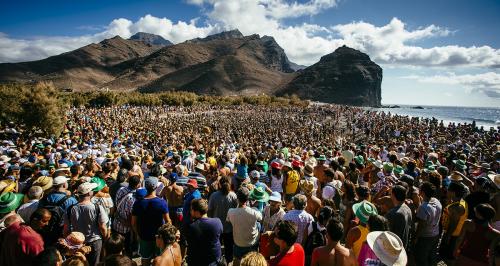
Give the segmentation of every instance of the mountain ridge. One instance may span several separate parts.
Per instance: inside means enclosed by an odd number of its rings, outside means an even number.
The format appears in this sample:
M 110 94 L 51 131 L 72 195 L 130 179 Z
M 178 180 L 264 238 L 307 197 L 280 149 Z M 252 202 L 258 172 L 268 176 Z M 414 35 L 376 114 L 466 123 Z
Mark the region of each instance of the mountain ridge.
M 129 91 L 136 90 L 147 92 L 182 90 L 211 95 L 251 95 L 264 93 L 270 95 L 297 95 L 304 99 L 352 105 L 381 106 L 381 94 L 382 69 L 365 54 L 354 49 L 343 46 L 324 56 L 315 64 L 308 67 L 297 65 L 289 60 L 284 50 L 272 36 L 260 36 L 256 34 L 245 36 L 238 30 L 233 30 L 190 40 L 170 46 L 167 40 L 157 35 L 140 32 L 127 39 L 117 36 L 58 55 L 41 60 L 29 62 L 0 64 L 0 82 L 19 82 L 52 81 L 57 88 L 84 91 L 104 89 Z

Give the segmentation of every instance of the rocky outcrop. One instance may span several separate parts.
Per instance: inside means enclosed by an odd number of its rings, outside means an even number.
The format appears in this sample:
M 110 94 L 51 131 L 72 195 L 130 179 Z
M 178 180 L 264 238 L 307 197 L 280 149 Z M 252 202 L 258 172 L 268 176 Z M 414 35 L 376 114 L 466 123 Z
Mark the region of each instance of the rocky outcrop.
M 141 32 L 138 32 L 129 38 L 129 40 L 140 41 L 147 44 L 151 45 L 162 46 L 170 46 L 174 44 L 168 40 L 165 39 L 161 36 L 153 34 Z
M 238 38 L 242 38 L 244 37 L 242 33 L 238 30 L 236 29 L 234 30 L 226 31 L 211 35 L 208 36 L 204 38 L 197 38 L 185 41 L 188 43 L 193 43 L 206 42 L 216 40 L 225 40 Z
M 370 106 L 377 107 L 381 106 L 381 94 L 382 68 L 370 60 L 369 56 L 357 50 L 344 46 L 342 46 L 330 54 L 323 56 L 319 62 L 299 72 L 293 80 L 278 91 L 277 95 L 290 95 L 294 94 L 302 98 L 318 101 L 332 103 L 362 106 Z

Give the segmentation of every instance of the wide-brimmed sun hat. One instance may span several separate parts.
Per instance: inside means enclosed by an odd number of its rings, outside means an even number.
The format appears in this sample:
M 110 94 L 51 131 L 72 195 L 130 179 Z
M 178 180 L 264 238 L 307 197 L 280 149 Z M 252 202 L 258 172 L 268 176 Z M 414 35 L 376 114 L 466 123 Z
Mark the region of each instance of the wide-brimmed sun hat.
M 6 180 L 1 180 L 0 183 L 0 195 L 5 194 L 14 190 L 16 186 L 16 182 L 12 180 L 8 179 Z
M 92 190 L 96 192 L 99 191 L 105 187 L 106 186 L 106 182 L 102 179 L 98 177 L 93 177 L 90 181 L 90 183 L 94 183 L 97 184 L 97 187 Z
M 263 188 L 259 186 L 257 186 L 250 192 L 249 199 L 252 200 L 260 202 L 268 202 L 269 198 L 269 196 L 267 192 L 265 192 Z
M 308 176 L 313 176 L 314 168 L 311 164 L 306 164 L 304 168 L 304 174 Z
M 71 249 L 77 249 L 81 248 L 84 244 L 85 240 L 85 237 L 83 233 L 79 232 L 72 232 L 63 240 L 67 246 Z
M 453 181 L 462 181 L 463 179 L 463 178 L 460 174 L 454 173 L 453 173 L 450 175 L 450 179 Z
M 398 165 L 397 164 L 394 168 L 394 173 L 399 175 L 404 174 L 404 170 L 402 166 Z
M 377 257 L 382 263 L 386 265 L 399 266 L 405 266 L 407 263 L 407 255 L 402 242 L 400 238 L 395 234 L 389 231 L 376 231 L 368 233 L 366 240 L 368 244 L 373 251 Z
M 282 202 L 281 198 L 281 194 L 279 192 L 275 191 L 273 191 L 269 197 L 269 201 L 278 202 Z
M 365 162 L 363 156 L 361 155 L 357 155 L 359 156 L 355 156 L 354 159 L 355 162 L 360 165 L 364 165 Z
M 379 160 L 377 160 L 373 158 L 370 158 L 367 160 L 377 168 L 382 169 L 383 167 L 383 163 Z
M 24 196 L 23 194 L 13 193 L 14 192 L 10 192 L 0 195 L 0 213 L 8 213 L 18 208 L 22 203 Z
M 488 174 L 488 178 L 495 184 L 498 189 L 500 189 L 500 174 Z
M 394 165 L 392 163 L 388 162 L 387 162 L 383 164 L 383 170 L 387 172 L 392 172 L 394 168 Z
M 299 183 L 299 187 L 302 192 L 306 195 L 310 195 L 312 194 L 314 189 L 314 185 L 313 181 L 307 180 L 301 180 Z
M 366 224 L 367 223 L 370 216 L 378 214 L 376 207 L 371 203 L 365 200 L 361 202 L 357 203 L 352 206 L 352 209 L 356 217 L 362 222 Z
M 53 178 L 48 176 L 39 176 L 33 183 L 33 185 L 40 186 L 45 191 L 49 190 L 53 185 Z
M 464 160 L 458 159 L 460 160 L 453 160 L 453 162 L 455 165 L 457 167 L 462 170 L 465 170 L 467 168 L 466 163 Z

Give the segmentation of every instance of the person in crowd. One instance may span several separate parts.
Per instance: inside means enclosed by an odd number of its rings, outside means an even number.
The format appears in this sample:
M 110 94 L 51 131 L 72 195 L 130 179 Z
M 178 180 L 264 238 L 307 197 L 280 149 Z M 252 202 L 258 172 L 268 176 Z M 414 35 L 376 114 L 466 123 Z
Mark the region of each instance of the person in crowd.
M 306 259 L 306 265 L 310 265 L 311 259 L 312 254 L 314 249 L 320 246 L 325 246 L 327 238 L 326 237 L 326 233 L 327 229 L 326 228 L 327 224 L 334 214 L 334 210 L 329 206 L 323 206 L 320 210 L 317 216 L 317 221 L 312 221 L 307 228 L 305 234 L 304 244 L 303 246 L 305 251 Z
M 69 235 L 69 233 L 75 231 L 83 233 L 85 237 L 85 243 L 91 247 L 91 252 L 86 256 L 90 265 L 95 265 L 100 261 L 100 257 L 103 241 L 107 238 L 108 234 L 107 225 L 109 221 L 109 217 L 102 206 L 92 203 L 91 200 L 93 194 L 93 190 L 97 187 L 96 183 L 85 182 L 85 183 L 80 184 L 77 191 L 79 200 L 77 204 L 70 206 L 67 213 L 64 217 L 64 235 Z
M 408 260 L 406 251 L 403 246 L 402 242 L 397 235 L 389 231 L 373 231 L 368 234 L 366 241 L 373 252 L 377 258 L 375 259 L 371 259 L 363 265 L 384 265 L 403 266 L 407 265 Z
M 222 176 L 219 181 L 219 189 L 210 196 L 208 203 L 208 217 L 217 218 L 222 222 L 223 226 L 223 231 L 221 237 L 225 247 L 224 252 L 225 258 L 228 263 L 232 261 L 232 253 L 234 240 L 233 239 L 233 233 L 231 223 L 227 221 L 227 214 L 230 208 L 236 208 L 238 205 L 237 197 L 234 192 L 230 190 L 231 186 L 230 182 L 230 178 L 227 176 Z
M 189 226 L 187 238 L 188 243 L 187 258 L 188 265 L 212 265 L 222 261 L 222 255 L 220 239 L 223 229 L 222 223 L 219 218 L 210 218 L 207 216 L 208 208 L 208 202 L 204 199 L 194 199 L 191 203 L 191 216 L 194 221 Z
M 136 200 L 132 208 L 132 212 L 131 225 L 138 237 L 139 241 L 139 253 L 141 257 L 141 265 L 150 265 L 152 260 L 159 253 L 156 247 L 155 238 L 156 233 L 160 227 L 162 225 L 166 223 L 171 224 L 167 204 L 165 200 L 156 196 L 156 191 L 159 182 L 157 177 L 149 177 L 144 180 L 145 188 L 147 193 L 144 199 Z
M 168 204 L 169 214 L 173 225 L 179 228 L 181 224 L 182 220 L 182 214 L 184 190 L 183 186 L 177 184 L 178 173 L 171 173 L 169 176 L 169 185 L 164 188 L 162 192 L 163 195 L 161 197 L 165 199 Z
M 282 207 L 281 194 L 276 191 L 272 192 L 272 193 L 269 198 L 269 205 L 268 205 L 264 208 L 262 225 L 263 223 L 263 232 L 272 231 L 273 231 L 274 227 L 277 223 L 278 221 L 282 220 L 285 213 L 284 209 Z
M 478 204 L 474 209 L 475 214 L 473 220 L 470 219 L 465 221 L 455 247 L 454 254 L 457 259 L 455 265 L 469 265 L 474 266 L 479 265 L 484 266 L 491 265 L 495 265 L 494 261 L 495 257 L 495 249 L 500 240 L 500 232 L 491 226 L 491 221 L 496 214 L 495 209 L 490 205 L 486 203 Z
M 299 231 L 297 230 L 297 226 L 291 221 L 284 220 L 277 223 L 275 228 L 273 242 L 279 247 L 279 251 L 278 255 L 273 258 L 269 261 L 269 266 L 301 266 L 305 264 L 305 256 L 304 251 L 301 245 L 297 241 Z
M 300 180 L 299 187 L 302 193 L 306 196 L 307 200 L 305 211 L 312 215 L 312 216 L 316 217 L 320 208 L 322 204 L 320 199 L 315 196 L 315 193 L 314 184 L 312 180 Z
M 306 229 L 311 222 L 314 221 L 314 217 L 310 214 L 305 211 L 306 206 L 307 204 L 307 200 L 306 196 L 300 194 L 296 194 L 292 199 L 293 205 L 293 210 L 288 211 L 283 217 L 283 220 L 290 221 L 295 224 L 297 232 L 296 243 L 302 244 L 307 235 L 306 233 Z
M 29 190 L 27 194 L 27 197 L 28 201 L 22 205 L 21 205 L 17 211 L 17 214 L 25 221 L 29 221 L 31 216 L 36 209 L 37 209 L 39 204 L 39 200 L 43 197 L 43 189 L 39 186 L 32 186 Z
M 389 227 L 391 232 L 395 233 L 403 242 L 405 248 L 409 247 L 410 234 L 412 226 L 412 212 L 410 208 L 406 205 L 405 201 L 407 193 L 406 188 L 401 185 L 396 185 L 391 188 L 391 201 L 395 207 L 389 210 L 389 211 L 385 216 L 389 222 Z
M 238 207 L 229 209 L 226 220 L 230 222 L 233 228 L 233 240 L 234 238 L 233 254 L 234 262 L 237 266 L 242 257 L 246 254 L 252 251 L 256 251 L 258 246 L 258 240 L 261 224 L 258 222 L 262 221 L 262 213 L 248 206 L 248 203 L 250 192 L 246 187 L 240 187 L 236 192 L 238 203 Z
M 103 251 L 104 258 L 105 258 L 112 255 L 122 255 L 124 251 L 125 239 L 121 234 L 115 233 L 111 233 L 109 237 L 104 243 L 103 247 L 104 253 Z
M 463 184 L 457 183 L 451 183 L 448 189 L 448 200 L 449 204 L 443 209 L 441 223 L 442 221 L 443 234 L 440 246 L 440 256 L 448 263 L 452 263 L 455 258 L 453 252 L 464 223 L 467 218 L 468 212 L 468 207 L 466 201 L 463 199 L 466 192 Z
M 373 215 L 369 217 L 367 225 L 369 232 L 382 231 L 388 231 L 389 227 L 388 221 L 384 216 L 378 215 Z M 377 257 L 371 248 L 366 241 L 362 244 L 359 255 L 357 259 L 358 263 L 362 266 L 367 265 L 371 265 L 370 263 L 375 261 L 379 261 Z
M 64 218 L 68 212 L 70 207 L 78 203 L 77 199 L 73 197 L 70 191 L 68 191 L 68 178 L 64 176 L 58 176 L 53 179 L 53 186 L 52 191 L 49 191 L 47 195 L 39 201 L 39 208 L 43 208 L 47 209 L 51 212 L 52 216 L 47 232 L 49 233 L 45 237 L 46 243 L 51 244 L 56 243 L 59 238 L 63 236 Z
M 240 266 L 267 266 L 268 264 L 264 256 L 260 253 L 254 251 L 247 254 L 243 257 L 241 261 Z
M 346 248 L 352 249 L 356 257 L 358 257 L 361 249 L 362 244 L 366 241 L 366 236 L 368 235 L 369 231 L 367 226 L 368 220 L 371 216 L 378 214 L 376 207 L 371 203 L 365 200 L 364 201 L 354 204 L 352 208 L 354 213 L 356 217 L 359 221 L 359 225 L 350 229 L 351 230 L 347 233 L 346 242 Z
M 32 228 L 28 225 L 24 224 L 20 216 L 16 215 L 14 211 L 14 214 L 9 216 L 3 221 L 7 227 L 0 233 L 0 265 L 10 266 L 25 265 L 32 265 L 37 255 L 44 250 L 44 242 L 41 236 Z M 23 198 L 23 194 L 17 194 L 10 192 L 0 195 L 0 214 L 7 214 L 19 207 Z
M 130 176 L 128 180 L 128 187 L 123 187 L 117 192 L 115 212 L 114 219 L 112 223 L 112 227 L 113 231 L 119 233 L 125 237 L 125 254 L 132 256 L 134 252 L 138 251 L 138 244 L 136 240 L 135 241 L 135 236 L 132 230 L 131 219 L 132 221 L 132 209 L 136 199 L 135 193 L 140 186 L 141 181 L 139 176 Z
M 440 217 L 441 219 L 442 207 L 440 201 L 434 196 L 436 188 L 431 182 L 423 182 L 420 188 L 420 195 L 422 198 L 422 204 L 418 207 L 416 215 L 417 226 L 413 244 L 414 248 L 415 260 L 418 265 L 435 265 L 437 262 L 437 248 L 440 236 L 439 225 Z
M 178 266 L 182 265 L 183 258 L 182 258 L 180 246 L 177 242 L 179 239 L 179 231 L 174 225 L 170 224 L 163 224 L 158 230 L 156 237 L 156 245 L 162 252 L 160 256 L 156 257 L 153 261 L 153 266 Z
M 312 252 L 311 266 L 317 266 L 340 265 L 346 266 L 351 265 L 356 265 L 356 258 L 352 250 L 347 248 L 340 244 L 340 240 L 341 240 L 344 234 L 343 230 L 343 226 L 341 222 L 335 219 L 330 219 L 326 227 L 326 245 L 314 249 L 313 254 Z

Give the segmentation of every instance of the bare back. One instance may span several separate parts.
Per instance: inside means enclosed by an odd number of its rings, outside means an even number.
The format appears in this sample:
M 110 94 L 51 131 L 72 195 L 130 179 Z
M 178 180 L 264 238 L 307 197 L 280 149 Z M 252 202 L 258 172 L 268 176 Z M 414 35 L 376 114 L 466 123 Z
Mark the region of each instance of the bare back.
M 182 206 L 183 204 L 183 195 L 184 191 L 183 187 L 176 184 L 171 185 L 167 187 L 166 186 L 164 196 L 168 203 L 169 207 L 175 207 Z
M 351 266 L 357 265 L 357 261 L 355 256 L 352 250 L 348 249 L 338 243 L 334 249 L 328 246 L 324 246 L 316 248 L 313 253 L 312 257 L 311 266 Z
M 162 254 L 154 259 L 153 264 L 153 266 L 181 266 L 182 262 L 182 257 L 180 247 L 177 243 L 174 243 L 173 245 L 168 248 L 164 250 Z

